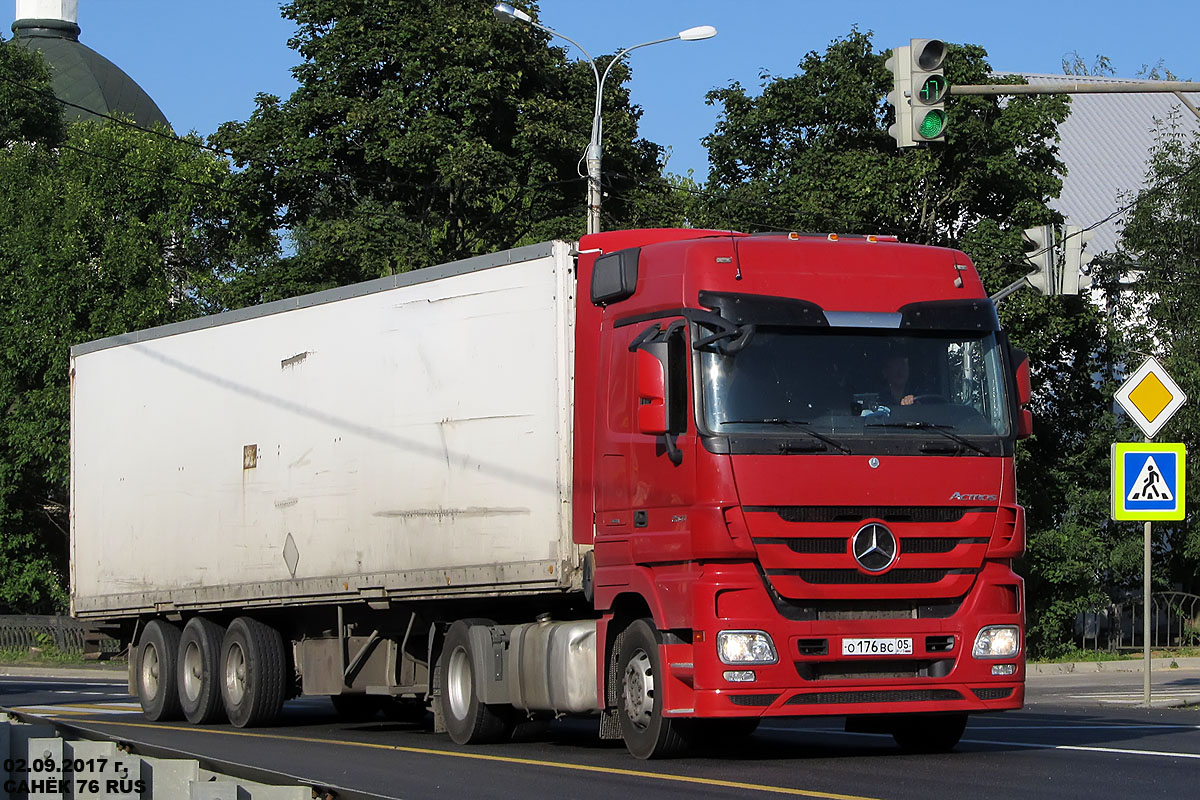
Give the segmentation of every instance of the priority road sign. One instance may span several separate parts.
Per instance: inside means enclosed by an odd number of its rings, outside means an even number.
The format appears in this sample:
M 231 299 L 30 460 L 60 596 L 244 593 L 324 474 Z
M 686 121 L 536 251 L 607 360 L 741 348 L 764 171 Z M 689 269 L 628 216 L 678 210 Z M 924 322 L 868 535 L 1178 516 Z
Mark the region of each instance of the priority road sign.
M 1154 357 L 1149 357 L 1121 386 L 1114 398 L 1121 407 L 1139 427 L 1147 439 L 1152 439 L 1174 414 L 1186 401 L 1186 395 Z
M 1180 443 L 1117 443 L 1112 445 L 1112 519 L 1140 521 L 1183 520 L 1185 511 L 1185 465 L 1186 447 Z

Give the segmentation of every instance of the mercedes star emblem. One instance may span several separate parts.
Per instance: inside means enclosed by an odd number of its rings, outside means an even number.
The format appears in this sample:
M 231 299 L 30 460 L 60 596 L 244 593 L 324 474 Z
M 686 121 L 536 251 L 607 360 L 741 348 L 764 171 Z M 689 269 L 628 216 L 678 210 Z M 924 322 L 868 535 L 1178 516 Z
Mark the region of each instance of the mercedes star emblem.
M 858 530 L 852 540 L 852 549 L 855 559 L 863 569 L 873 572 L 883 571 L 893 564 L 898 554 L 898 543 L 893 533 L 882 523 L 868 523 Z

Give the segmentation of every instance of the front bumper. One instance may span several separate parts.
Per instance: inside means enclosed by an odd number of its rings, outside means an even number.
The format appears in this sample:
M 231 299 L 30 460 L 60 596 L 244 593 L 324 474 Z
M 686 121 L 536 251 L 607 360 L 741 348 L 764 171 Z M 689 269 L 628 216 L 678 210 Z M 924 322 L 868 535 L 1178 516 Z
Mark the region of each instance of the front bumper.
M 1021 579 L 1003 562 L 989 562 L 980 572 L 970 592 L 952 615 L 944 618 L 843 618 L 800 621 L 784 618 L 772 600 L 757 569 L 751 564 L 705 565 L 702 576 L 691 589 L 695 624 L 691 643 L 667 643 L 665 653 L 671 683 L 666 710 L 668 714 L 706 717 L 789 716 L 999 711 L 1020 708 L 1024 702 L 1024 652 L 1005 658 L 976 658 L 971 653 L 977 632 L 988 625 L 1015 625 L 1024 634 Z M 717 656 L 717 633 L 723 630 L 759 630 L 771 635 L 778 657 L 774 664 L 728 665 Z M 843 656 L 842 641 L 848 638 L 912 638 L 912 654 L 880 656 Z M 728 680 L 726 672 L 753 672 L 753 681 Z M 993 675 L 993 665 L 1002 665 L 1008 675 Z

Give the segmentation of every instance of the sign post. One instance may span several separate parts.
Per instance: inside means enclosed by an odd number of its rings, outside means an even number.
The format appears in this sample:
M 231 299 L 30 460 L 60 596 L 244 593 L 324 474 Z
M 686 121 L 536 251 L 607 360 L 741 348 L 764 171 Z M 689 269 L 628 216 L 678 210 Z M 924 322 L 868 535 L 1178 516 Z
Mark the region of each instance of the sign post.
M 1112 447 L 1112 519 L 1117 520 L 1144 520 L 1143 637 L 1144 665 L 1144 704 L 1149 707 L 1151 700 L 1151 541 L 1153 520 L 1183 520 L 1185 512 L 1186 450 L 1184 444 L 1153 444 L 1153 438 L 1186 401 L 1186 395 L 1154 358 L 1150 357 L 1128 378 L 1115 395 L 1115 400 L 1144 433 L 1145 443 L 1115 443 Z

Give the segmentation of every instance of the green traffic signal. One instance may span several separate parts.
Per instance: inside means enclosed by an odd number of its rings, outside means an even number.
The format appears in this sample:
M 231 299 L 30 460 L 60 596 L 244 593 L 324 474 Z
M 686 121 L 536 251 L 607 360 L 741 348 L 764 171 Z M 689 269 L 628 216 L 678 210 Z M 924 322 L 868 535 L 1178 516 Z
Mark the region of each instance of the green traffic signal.
M 946 127 L 947 117 L 946 112 L 938 108 L 925 112 L 919 123 L 918 129 L 918 133 L 921 138 L 931 140 L 941 136 Z

